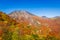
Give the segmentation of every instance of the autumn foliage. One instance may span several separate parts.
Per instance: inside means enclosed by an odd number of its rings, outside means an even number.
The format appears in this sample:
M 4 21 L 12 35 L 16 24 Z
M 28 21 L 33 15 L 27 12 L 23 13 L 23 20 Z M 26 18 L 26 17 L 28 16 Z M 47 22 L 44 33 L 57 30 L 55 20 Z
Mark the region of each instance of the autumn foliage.
M 42 18 L 35 16 L 31 17 L 35 20 L 38 20 L 33 22 L 35 22 L 35 24 L 32 23 L 32 25 L 30 25 L 28 20 L 24 20 L 23 22 L 19 21 L 21 22 L 16 22 L 18 21 L 14 19 L 2 12 L 0 12 L 0 40 L 60 40 L 60 21 L 57 21 L 57 19 L 53 19 L 52 21 L 52 19 L 48 19 Z M 38 22 L 39 22 L 39 23 L 38 24 Z

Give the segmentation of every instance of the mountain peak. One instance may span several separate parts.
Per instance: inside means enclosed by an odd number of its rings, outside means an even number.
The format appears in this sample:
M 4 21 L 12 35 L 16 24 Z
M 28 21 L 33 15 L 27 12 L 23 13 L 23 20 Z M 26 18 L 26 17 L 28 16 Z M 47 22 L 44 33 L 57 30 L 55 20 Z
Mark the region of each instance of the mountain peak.
M 23 10 L 16 10 L 12 12 L 8 15 L 12 14 L 16 14 L 17 16 L 17 14 L 22 15 L 27 15 L 27 14 L 32 16 L 36 16 L 35 15 L 27 11 Z
M 28 11 L 22 10 L 16 10 L 12 12 L 14 12 L 19 13 L 17 12 L 22 13 L 26 13 Z
M 36 16 L 35 15 L 30 13 L 27 11 L 22 10 L 20 11 L 15 11 L 8 15 L 10 16 L 10 17 L 15 19 L 16 20 L 18 21 L 16 22 L 28 22 L 28 24 L 34 24 L 35 22 L 34 16 L 35 18 Z

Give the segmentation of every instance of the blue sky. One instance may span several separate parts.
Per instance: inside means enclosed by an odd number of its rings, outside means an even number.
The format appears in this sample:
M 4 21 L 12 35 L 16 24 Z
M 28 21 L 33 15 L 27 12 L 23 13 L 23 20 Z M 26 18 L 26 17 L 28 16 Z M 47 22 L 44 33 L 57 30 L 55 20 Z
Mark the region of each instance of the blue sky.
M 0 11 L 2 11 L 8 14 L 13 11 L 18 10 L 25 10 L 33 14 L 40 16 L 45 16 L 49 17 L 60 16 L 60 0 L 0 0 Z

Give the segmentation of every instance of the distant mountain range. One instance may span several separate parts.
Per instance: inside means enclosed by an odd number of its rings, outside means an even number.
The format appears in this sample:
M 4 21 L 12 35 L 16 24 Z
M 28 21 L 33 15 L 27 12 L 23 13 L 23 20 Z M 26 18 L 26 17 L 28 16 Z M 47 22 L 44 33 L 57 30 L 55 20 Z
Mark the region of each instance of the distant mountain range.
M 19 34 L 22 35 L 22 34 L 27 34 L 30 35 L 32 33 L 34 34 L 35 33 L 35 34 L 43 35 L 44 37 L 47 37 L 47 35 L 54 36 L 58 38 L 60 38 L 60 17 L 49 18 L 45 16 L 40 17 L 30 13 L 26 11 L 13 11 L 13 12 L 11 12 L 10 14 L 5 14 L 6 13 L 0 12 L 0 28 L 2 28 L 0 31 L 0 35 L 2 35 L 2 33 L 4 33 L 3 27 L 5 30 L 9 30 L 9 31 L 14 32 L 16 30 L 16 28 L 18 28 L 20 33 Z M 29 29 L 29 28 L 31 28 Z M 5 26 L 6 26 L 6 27 Z M 35 31 L 34 31 L 35 30 Z M 3 32 L 2 31 L 3 31 Z M 7 35 L 7 34 L 6 34 Z M 8 40 L 9 40 L 9 39 Z

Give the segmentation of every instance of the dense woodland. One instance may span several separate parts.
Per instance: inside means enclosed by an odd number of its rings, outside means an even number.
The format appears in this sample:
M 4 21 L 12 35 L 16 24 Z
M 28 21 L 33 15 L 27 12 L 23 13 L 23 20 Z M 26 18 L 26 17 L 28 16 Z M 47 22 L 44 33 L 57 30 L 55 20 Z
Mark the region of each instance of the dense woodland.
M 35 20 L 38 20 L 40 22 L 40 24 L 39 23 L 37 23 L 37 21 L 34 21 L 36 25 L 30 25 L 30 24 L 28 24 L 29 23 L 29 21 L 24 21 L 24 22 L 21 22 L 21 21 L 20 22 L 17 22 L 17 20 L 14 19 L 14 18 L 12 18 L 6 14 L 2 12 L 0 12 L 0 40 L 60 40 L 60 18 L 49 18 L 45 20 L 45 18 L 42 19 L 42 18 L 39 19 L 39 17 L 33 17 Z M 39 19 L 39 20 L 38 19 Z

